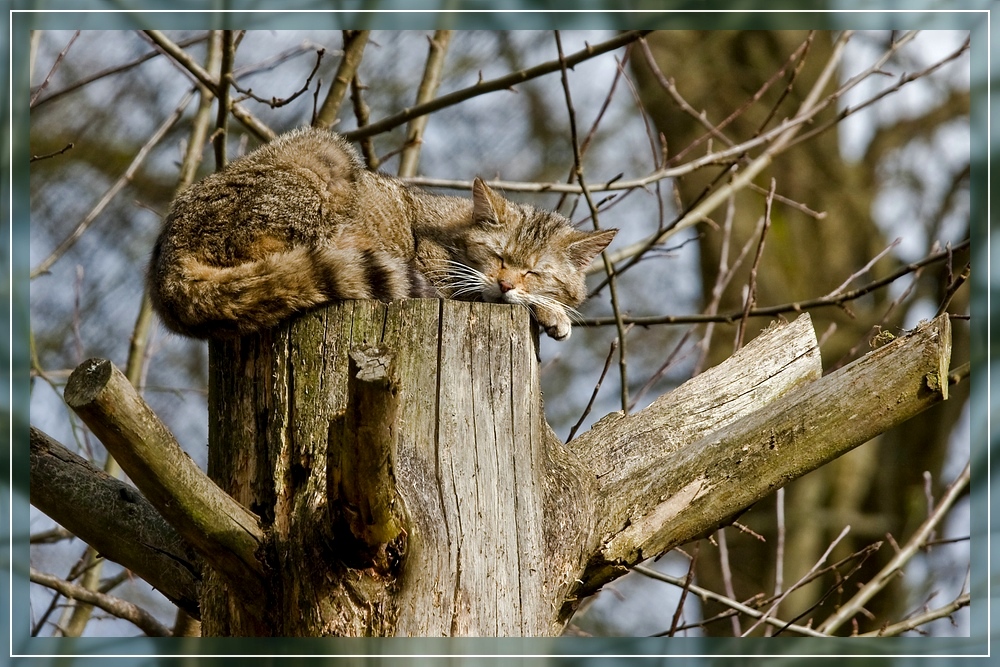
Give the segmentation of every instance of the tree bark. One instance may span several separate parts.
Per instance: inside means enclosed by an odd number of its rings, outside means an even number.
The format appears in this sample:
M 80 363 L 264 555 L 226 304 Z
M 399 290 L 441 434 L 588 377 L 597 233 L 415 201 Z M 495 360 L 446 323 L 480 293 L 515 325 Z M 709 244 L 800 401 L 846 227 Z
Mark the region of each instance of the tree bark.
M 557 635 L 557 603 L 567 591 L 578 563 L 540 557 L 544 554 L 582 554 L 580 521 L 561 508 L 544 509 L 562 495 L 546 491 L 580 486 L 582 474 L 558 462 L 566 457 L 545 426 L 539 389 L 536 344 L 524 309 L 435 300 L 413 300 L 387 306 L 376 302 L 345 302 L 255 337 L 210 344 L 210 476 L 239 501 L 260 515 L 269 534 L 268 552 L 275 570 L 271 618 L 273 634 L 289 636 L 344 635 Z M 225 587 L 209 588 L 203 615 L 205 634 L 241 634 L 245 628 L 242 612 Z M 566 571 L 559 585 L 548 586 L 553 570 Z M 368 377 L 356 377 L 368 364 Z
M 114 478 L 67 449 L 33 425 L 30 429 L 30 502 L 37 508 L 95 549 L 103 557 L 123 565 L 157 589 L 176 605 L 197 618 L 199 614 L 199 593 L 202 563 L 194 551 L 163 518 L 149 501 L 130 485 Z

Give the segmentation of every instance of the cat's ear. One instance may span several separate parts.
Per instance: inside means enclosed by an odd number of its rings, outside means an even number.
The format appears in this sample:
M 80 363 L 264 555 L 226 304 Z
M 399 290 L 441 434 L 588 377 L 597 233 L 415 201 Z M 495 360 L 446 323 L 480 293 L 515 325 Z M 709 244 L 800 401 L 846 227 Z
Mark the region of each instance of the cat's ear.
M 608 246 L 618 232 L 617 228 L 586 233 L 580 232 L 581 237 L 569 243 L 568 250 L 570 260 L 578 269 L 582 270 L 588 267 L 596 256 Z
M 473 188 L 473 220 L 475 224 L 495 225 L 499 224 L 499 212 L 502 202 L 502 198 L 497 195 L 487 186 L 483 180 L 478 177 L 474 179 Z

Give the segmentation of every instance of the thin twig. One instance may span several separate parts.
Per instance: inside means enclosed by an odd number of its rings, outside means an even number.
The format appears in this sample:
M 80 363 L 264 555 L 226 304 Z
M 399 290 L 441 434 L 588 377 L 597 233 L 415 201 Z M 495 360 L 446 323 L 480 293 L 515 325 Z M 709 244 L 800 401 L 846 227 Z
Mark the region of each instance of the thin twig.
M 733 584 L 732 573 L 730 565 L 727 539 L 724 526 L 716 530 L 716 538 L 718 545 L 721 575 L 722 574 L 723 585 L 726 595 L 730 599 L 736 599 L 735 590 Z M 733 631 L 733 636 L 738 637 L 742 634 L 740 623 L 738 615 L 731 616 L 731 623 Z
M 864 296 L 920 269 L 925 266 L 939 262 L 947 258 L 949 252 L 940 252 L 903 266 L 891 274 L 854 290 L 845 292 L 835 298 L 831 299 L 825 297 L 771 306 L 750 309 L 749 317 L 769 317 L 786 313 L 796 313 L 823 307 L 839 306 Z M 662 324 L 685 324 L 715 322 L 730 323 L 735 322 L 744 315 L 742 311 L 719 314 L 699 314 L 671 316 L 624 316 L 623 321 L 628 324 L 643 326 Z M 577 323 L 580 326 L 604 326 L 616 323 L 615 318 L 604 317 L 585 319 Z M 970 244 L 968 239 L 954 246 L 953 251 L 967 249 Z
M 797 616 L 791 619 L 790 623 L 794 623 L 805 617 L 824 604 L 829 597 L 841 590 L 848 580 L 860 571 L 867 559 L 881 548 L 882 541 L 871 544 L 838 563 L 815 573 L 811 579 L 818 579 L 823 571 L 836 572 L 836 582 L 830 585 L 823 594 L 808 607 L 800 612 Z M 855 560 L 851 568 L 845 573 L 841 574 L 839 568 L 840 564 L 850 560 Z M 791 590 L 805 586 L 808 580 L 801 580 Z M 784 626 L 771 636 L 776 636 L 785 631 Z M 868 610 L 862 610 L 865 614 Z
M 753 237 L 749 237 L 744 245 L 740 254 L 734 262 L 732 269 L 729 268 L 729 255 L 732 238 L 732 232 L 735 216 L 735 195 L 731 195 L 727 202 L 726 215 L 722 228 L 718 268 L 716 272 L 716 280 L 711 291 L 711 297 L 709 303 L 703 311 L 705 315 L 716 315 L 724 292 L 735 274 L 736 268 L 741 265 L 744 258 L 748 252 Z M 701 373 L 707 360 L 715 327 L 715 322 L 708 322 L 699 344 L 700 351 L 692 373 L 692 377 Z
M 600 123 L 604 116 L 613 98 L 618 83 L 623 73 L 623 69 L 619 63 L 616 69 L 616 73 L 612 81 L 609 91 L 605 96 L 601 106 L 587 134 L 581 143 L 579 148 L 581 160 L 582 161 L 596 133 Z M 555 210 L 560 210 L 568 193 L 563 193 L 554 207 Z M 571 184 L 575 179 L 575 167 L 571 167 L 570 172 L 567 177 L 566 182 Z M 632 45 L 626 46 L 625 57 L 627 58 Z
M 695 542 L 694 551 L 690 559 L 688 571 L 685 576 L 684 583 L 681 587 L 681 594 L 676 606 L 668 635 L 675 636 L 681 620 L 685 603 L 693 582 L 695 573 L 695 568 L 700 552 L 700 542 Z
M 29 577 L 31 582 L 45 586 L 58 592 L 65 597 L 96 606 L 116 617 L 129 621 L 138 627 L 148 636 L 166 637 L 171 636 L 170 630 L 161 624 L 147 611 L 132 603 L 116 597 L 90 590 L 78 585 L 65 581 L 59 577 L 41 572 L 31 567 Z
M 618 340 L 617 338 L 612 341 L 601 373 L 592 393 L 591 397 L 586 406 L 578 421 L 570 430 L 566 440 L 567 443 L 571 441 L 589 414 L 595 401 L 601 386 L 610 366 L 611 361 L 618 346 Z
M 777 155 L 788 149 L 804 124 L 811 122 L 822 111 L 835 102 L 837 94 L 842 94 L 876 72 L 901 47 L 913 39 L 915 32 L 908 33 L 901 38 L 870 68 L 850 80 L 833 94 L 824 96 L 824 91 L 837 72 L 846 44 L 854 32 L 846 31 L 838 38 L 828 61 L 793 118 L 784 121 L 775 128 L 736 147 L 721 151 L 719 155 L 741 156 L 746 150 L 743 146 L 768 144 L 762 153 L 725 186 L 712 192 L 685 213 L 665 230 L 615 252 L 611 257 L 613 263 L 643 252 L 665 241 L 670 235 L 702 221 L 732 193 L 741 190 L 769 165 Z M 599 267 L 591 266 L 587 272 L 596 272 Z M 703 164 L 703 158 L 688 165 Z M 663 170 L 659 173 L 669 172 L 673 170 Z
M 810 570 L 794 585 L 781 594 L 755 623 L 740 636 L 746 637 L 777 610 L 779 606 L 790 593 L 802 585 L 805 579 L 812 576 L 826 560 L 839 542 L 846 536 L 850 529 L 847 525 L 831 543 Z
M 145 37 L 158 49 L 167 54 L 180 69 L 217 94 L 219 90 L 219 82 L 200 65 L 188 54 L 176 44 L 167 38 L 161 31 L 153 30 L 146 30 L 139 33 Z M 229 112 L 261 141 L 269 141 L 275 138 L 275 133 L 238 103 L 231 103 Z
M 783 122 L 778 126 L 760 135 L 726 149 L 711 153 L 682 165 L 659 169 L 645 176 L 632 179 L 614 179 L 609 183 L 589 185 L 591 192 L 630 190 L 643 187 L 662 180 L 686 175 L 710 165 L 729 164 L 751 149 L 767 144 L 786 133 L 795 133 L 801 126 L 809 123 L 835 100 L 825 99 L 807 106 L 803 105 L 794 117 Z M 487 182 L 490 187 L 511 192 L 544 192 L 582 194 L 580 185 L 555 182 L 540 183 L 495 180 Z M 692 224 L 686 221 L 692 214 L 688 210 L 675 224 L 644 241 L 639 242 L 613 253 L 611 259 L 615 263 L 662 242 L 670 234 L 677 223 Z M 447 189 L 471 190 L 471 181 L 458 179 L 446 179 L 426 177 L 414 177 L 406 180 L 414 185 Z M 842 94 L 879 70 L 885 59 L 913 37 L 908 34 L 896 42 L 888 54 L 877 63 L 842 87 L 838 92 Z M 813 91 L 819 91 L 824 88 L 841 56 L 842 44 L 851 34 L 846 32 L 838 43 L 819 84 L 814 86 Z M 789 136 L 788 143 L 773 151 L 771 157 L 793 145 Z M 750 186 L 751 179 L 744 177 L 739 186 Z M 600 265 L 596 264 L 587 271 L 594 272 L 600 271 Z M 808 212 L 814 217 L 824 217 L 822 213 Z M 403 120 L 379 131 L 384 131 L 407 120 Z M 764 164 L 758 164 L 754 169 L 763 169 Z M 377 133 L 366 129 L 365 135 Z M 802 206 L 788 201 L 790 205 Z M 350 138 L 355 138 L 350 132 Z
M 786 496 L 785 487 L 781 486 L 776 493 L 776 531 L 777 535 L 775 553 L 775 579 L 773 597 L 779 597 L 783 588 L 783 583 L 785 548 L 786 532 L 785 509 L 785 502 Z M 764 630 L 767 635 L 771 635 L 771 625 Z
M 948 376 L 949 384 L 952 385 L 957 384 L 970 376 L 970 362 L 967 362 L 951 370 Z
M 686 358 L 690 353 L 690 349 L 683 355 L 679 354 L 693 333 L 693 329 L 688 329 L 676 344 L 658 369 L 652 374 L 638 391 L 631 398 L 630 410 L 634 410 L 638 404 L 639 400 L 659 381 L 674 364 L 679 362 Z
M 232 70 L 235 58 L 235 52 L 234 35 L 232 30 L 222 30 L 221 63 L 219 77 L 219 85 L 216 92 L 218 103 L 216 123 L 216 129 L 213 135 L 213 142 L 215 154 L 215 171 L 221 171 L 228 163 L 227 149 L 229 108 L 231 104 L 230 97 L 230 87 L 232 83 Z
M 827 294 L 824 298 L 834 298 L 844 290 L 852 282 L 861 275 L 869 271 L 876 262 L 887 254 L 890 250 L 899 245 L 901 238 L 897 238 L 874 257 L 863 267 L 849 276 L 842 284 Z
M 937 317 L 946 312 L 951 302 L 959 288 L 968 280 L 971 274 L 971 263 L 967 263 L 959 275 L 952 280 L 948 285 L 944 296 L 935 315 Z
M 325 49 L 319 48 L 316 52 L 317 57 L 315 65 L 300 89 L 288 97 L 284 98 L 280 98 L 272 96 L 269 100 L 253 94 L 252 88 L 244 88 L 237 84 L 235 78 L 235 72 L 230 71 L 230 79 L 232 87 L 245 96 L 245 99 L 252 99 L 258 102 L 269 105 L 272 108 L 279 108 L 288 105 L 309 90 L 312 81 L 318 71 L 325 53 Z
M 949 604 L 897 623 L 888 625 L 875 631 L 856 635 L 860 637 L 884 637 L 897 636 L 908 631 L 914 630 L 921 626 L 938 619 L 950 616 L 955 612 L 971 604 L 971 596 L 967 592 L 962 594 Z
M 736 611 L 760 620 L 764 615 L 761 611 L 694 584 L 687 584 L 685 579 L 662 573 L 642 565 L 638 565 L 632 568 L 634 571 L 649 577 L 680 587 L 686 586 L 694 594 L 704 601 L 711 600 L 727 606 Z M 787 629 L 803 635 L 815 637 L 824 637 L 828 636 L 811 628 L 797 625 L 790 625 Z M 782 627 L 786 625 L 783 621 L 772 617 L 765 617 L 764 622 L 776 627 Z
M 203 150 L 207 140 L 214 92 L 202 84 L 198 86 L 199 104 L 192 121 L 186 149 L 179 172 L 175 193 L 183 192 L 193 183 L 202 160 Z M 149 344 L 154 321 L 152 305 L 147 284 L 145 288 L 130 340 L 130 344 L 124 372 L 130 383 L 139 390 L 143 389 L 145 384 L 144 379 L 149 360 Z M 209 40 L 206 57 L 206 69 L 211 72 L 222 68 L 223 41 L 219 31 L 213 31 Z
M 162 51 L 155 49 L 127 63 L 102 70 L 70 84 L 63 88 L 37 100 L 33 108 L 37 108 L 57 98 L 75 91 L 103 78 L 124 72 L 136 67 L 149 60 L 164 55 Z M 210 33 L 206 33 L 195 37 L 177 42 L 178 47 L 185 48 L 205 40 Z
M 905 85 L 928 75 L 932 73 L 952 60 L 956 59 L 969 49 L 970 42 L 968 37 L 961 47 L 943 59 L 916 73 L 901 76 L 895 84 L 865 100 L 857 105 L 843 109 L 835 118 L 803 134 L 794 141 L 792 145 L 807 141 L 813 137 L 826 131 L 854 113 L 874 104 L 884 97 L 897 91 Z M 868 70 L 851 79 L 832 94 L 831 101 L 838 99 L 848 90 L 873 73 L 880 72 L 883 64 L 904 44 L 917 34 L 914 30 L 892 45 L 887 54 Z
M 971 473 L 968 461 L 963 470 L 947 489 L 931 515 L 918 528 L 906 543 L 883 568 L 850 599 L 840 606 L 838 610 L 823 622 L 819 629 L 828 634 L 832 634 L 846 622 L 854 617 L 872 597 L 880 591 L 902 571 L 902 567 L 917 553 L 937 526 L 947 515 L 949 509 L 964 491 L 969 482 Z
M 362 84 L 356 72 L 352 80 L 351 91 L 351 98 L 356 120 L 358 127 L 363 127 L 367 125 L 369 121 L 369 106 L 364 102 L 363 91 L 365 88 Z M 379 168 L 380 162 L 374 147 L 374 143 L 371 137 L 365 137 L 359 141 L 364 158 L 369 169 L 373 171 Z
M 738 326 L 734 350 L 738 350 L 742 347 L 750 310 L 756 301 L 757 283 L 757 274 L 762 256 L 766 238 L 771 222 L 771 210 L 776 183 L 772 177 L 769 191 L 766 200 L 764 218 L 754 259 L 750 271 L 748 282 L 746 299 L 741 319 Z
M 62 62 L 66 54 L 80 34 L 80 30 L 76 30 L 65 46 L 57 56 L 53 64 L 42 83 L 38 87 L 32 95 L 29 101 L 29 109 L 34 107 L 39 96 L 47 87 L 52 77 Z
M 32 155 L 29 160 L 31 163 L 52 158 L 61 155 L 74 148 L 74 143 L 70 142 L 63 148 L 57 151 L 51 153 L 40 155 Z
M 591 219 L 595 230 L 600 229 L 597 208 L 584 181 L 576 124 L 576 116 L 572 100 L 568 79 L 567 61 L 563 53 L 559 31 L 555 31 L 554 35 L 561 65 L 561 78 L 569 119 L 576 177 L 591 213 Z M 614 267 L 608 258 L 607 253 L 602 251 L 602 255 L 608 282 L 612 308 L 616 320 L 619 344 L 618 351 L 621 388 L 620 389 L 622 410 L 627 413 L 629 409 L 627 367 L 626 327 L 623 322 L 617 290 Z

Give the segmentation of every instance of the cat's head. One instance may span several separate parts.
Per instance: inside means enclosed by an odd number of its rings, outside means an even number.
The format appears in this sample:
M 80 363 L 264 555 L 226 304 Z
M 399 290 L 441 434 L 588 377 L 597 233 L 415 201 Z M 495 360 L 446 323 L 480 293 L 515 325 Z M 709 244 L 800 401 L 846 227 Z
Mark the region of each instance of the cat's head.
M 454 277 L 461 277 L 462 287 L 452 292 L 454 298 L 473 298 L 482 301 L 530 306 L 538 321 L 549 334 L 558 339 L 569 336 L 569 316 L 586 296 L 584 271 L 616 235 L 616 229 L 586 232 L 573 228 L 567 219 L 559 214 L 511 202 L 494 192 L 480 178 L 474 181 L 472 221 L 464 240 L 462 263 L 468 271 L 455 266 Z

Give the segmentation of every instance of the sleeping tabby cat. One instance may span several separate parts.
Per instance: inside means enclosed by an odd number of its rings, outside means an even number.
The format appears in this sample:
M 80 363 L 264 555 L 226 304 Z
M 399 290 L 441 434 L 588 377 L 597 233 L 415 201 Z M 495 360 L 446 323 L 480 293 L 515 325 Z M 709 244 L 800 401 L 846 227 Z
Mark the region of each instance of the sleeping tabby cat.
M 585 298 L 583 269 L 610 243 L 617 230 L 578 232 L 562 215 L 507 201 L 476 178 L 471 198 L 434 195 L 409 186 L 399 179 L 367 170 L 354 149 L 336 133 L 306 127 L 287 133 L 186 190 L 175 199 L 153 251 L 148 277 L 153 304 L 166 325 L 177 333 L 202 338 L 241 336 L 271 326 L 299 312 L 336 300 L 430 297 L 517 304 L 528 307 L 545 331 L 555 339 L 566 339 L 571 333 L 570 314 Z

